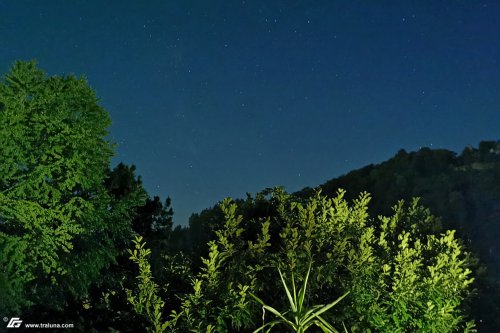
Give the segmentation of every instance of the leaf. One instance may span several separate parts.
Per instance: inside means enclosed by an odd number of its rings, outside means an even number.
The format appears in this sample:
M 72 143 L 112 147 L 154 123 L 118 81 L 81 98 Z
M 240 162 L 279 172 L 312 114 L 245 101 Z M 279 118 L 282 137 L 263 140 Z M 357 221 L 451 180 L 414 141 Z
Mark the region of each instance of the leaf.
M 292 311 L 295 313 L 297 312 L 297 307 L 291 294 L 290 293 L 290 292 L 285 281 L 280 269 L 278 267 L 278 271 L 282 282 L 282 284 L 286 292 Z M 292 279 L 293 281 L 293 276 Z

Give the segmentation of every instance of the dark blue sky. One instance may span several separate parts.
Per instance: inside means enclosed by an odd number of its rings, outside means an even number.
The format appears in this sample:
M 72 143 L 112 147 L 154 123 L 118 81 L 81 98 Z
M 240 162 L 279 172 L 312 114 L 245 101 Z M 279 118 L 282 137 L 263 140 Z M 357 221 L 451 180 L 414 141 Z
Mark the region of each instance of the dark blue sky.
M 212 205 L 225 196 L 241 197 L 270 186 L 283 185 L 290 191 L 318 184 L 356 168 L 391 157 L 398 149 L 415 150 L 422 146 L 460 150 L 469 143 L 475 145 L 482 139 L 500 139 L 500 1 L 186 1 L 0 1 L 0 70 L 5 73 L 14 60 L 37 59 L 41 67 L 51 74 L 73 73 L 86 76 L 112 117 L 111 137 L 119 144 L 114 162 L 135 163 L 149 194 L 172 197 L 176 223 L 186 224 L 189 214 Z

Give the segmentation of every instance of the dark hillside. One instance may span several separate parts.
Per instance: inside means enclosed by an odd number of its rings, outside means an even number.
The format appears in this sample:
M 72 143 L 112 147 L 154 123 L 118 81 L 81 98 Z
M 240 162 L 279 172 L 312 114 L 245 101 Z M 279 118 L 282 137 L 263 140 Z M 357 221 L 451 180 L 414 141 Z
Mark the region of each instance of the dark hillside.
M 387 214 L 396 201 L 400 199 L 408 200 L 414 197 L 421 197 L 424 205 L 430 208 L 434 214 L 441 217 L 445 228 L 456 229 L 464 239 L 470 240 L 473 248 L 480 256 L 481 261 L 488 264 L 490 271 L 496 275 L 500 272 L 500 248 L 497 240 L 500 235 L 500 142 L 481 142 L 478 149 L 468 147 L 459 155 L 447 150 L 433 150 L 426 148 L 411 153 L 401 150 L 392 158 L 380 164 L 367 166 L 326 182 L 320 186 L 323 192 L 329 196 L 334 196 L 338 188 L 348 189 L 348 195 L 353 199 L 360 191 L 367 191 L 372 194 L 371 210 L 377 214 Z M 305 189 L 297 195 L 306 195 L 311 189 Z
M 326 182 L 320 187 L 327 196 L 334 196 L 339 188 L 347 189 L 348 199 L 354 199 L 360 191 L 366 191 L 372 194 L 371 210 L 373 214 L 388 214 L 391 206 L 400 199 L 409 200 L 413 197 L 421 197 L 422 203 L 430 209 L 432 213 L 441 217 L 444 229 L 456 229 L 460 237 L 464 239 L 474 253 L 480 260 L 480 265 L 487 270 L 477 281 L 478 297 L 473 307 L 481 329 L 481 319 L 486 325 L 482 331 L 498 331 L 500 324 L 497 320 L 500 316 L 498 288 L 500 277 L 500 141 L 485 141 L 480 143 L 478 148 L 468 147 L 459 155 L 451 151 L 441 149 L 437 150 L 426 148 L 411 153 L 401 150 L 392 158 L 380 164 L 367 166 Z M 295 194 L 301 196 L 307 196 L 314 190 L 307 188 Z

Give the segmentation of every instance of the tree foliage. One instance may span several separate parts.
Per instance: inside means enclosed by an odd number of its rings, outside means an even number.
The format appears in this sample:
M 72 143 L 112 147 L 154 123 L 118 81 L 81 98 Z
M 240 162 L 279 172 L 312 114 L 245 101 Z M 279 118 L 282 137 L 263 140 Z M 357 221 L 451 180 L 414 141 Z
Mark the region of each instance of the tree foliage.
M 106 139 L 110 118 L 103 108 L 99 106 L 95 93 L 83 78 L 53 76 L 49 77 L 32 62 L 16 62 L 0 84 L 0 257 L 2 261 L 0 280 L 5 297 L 2 302 L 8 313 L 14 313 L 24 306 L 37 303 L 59 308 L 68 294 L 77 297 L 85 295 L 91 283 L 98 281 L 101 271 L 112 262 L 117 254 L 116 245 L 126 243 L 130 237 L 130 223 L 134 209 L 144 197 L 143 191 L 137 187 L 121 198 L 112 197 L 105 188 L 104 181 L 114 146 Z

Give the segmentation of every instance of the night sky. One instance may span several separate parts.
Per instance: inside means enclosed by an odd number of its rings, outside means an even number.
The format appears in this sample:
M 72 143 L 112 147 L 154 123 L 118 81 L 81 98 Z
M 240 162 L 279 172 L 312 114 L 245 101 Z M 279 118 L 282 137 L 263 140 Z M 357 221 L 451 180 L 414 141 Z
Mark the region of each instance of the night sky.
M 468 144 L 477 145 L 479 140 L 500 140 L 500 1 L 197 1 L 45 1 L 0 0 L 0 71 L 6 72 L 14 60 L 37 59 L 40 66 L 50 74 L 85 74 L 113 121 L 109 137 L 119 145 L 113 163 L 135 164 L 150 195 L 171 196 L 175 223 L 186 224 L 190 214 L 213 205 L 224 197 L 244 197 L 246 192 L 254 193 L 267 187 L 282 185 L 290 192 L 315 185 L 370 163 L 378 163 L 394 155 L 399 149 L 416 150 L 424 146 L 459 151 Z

